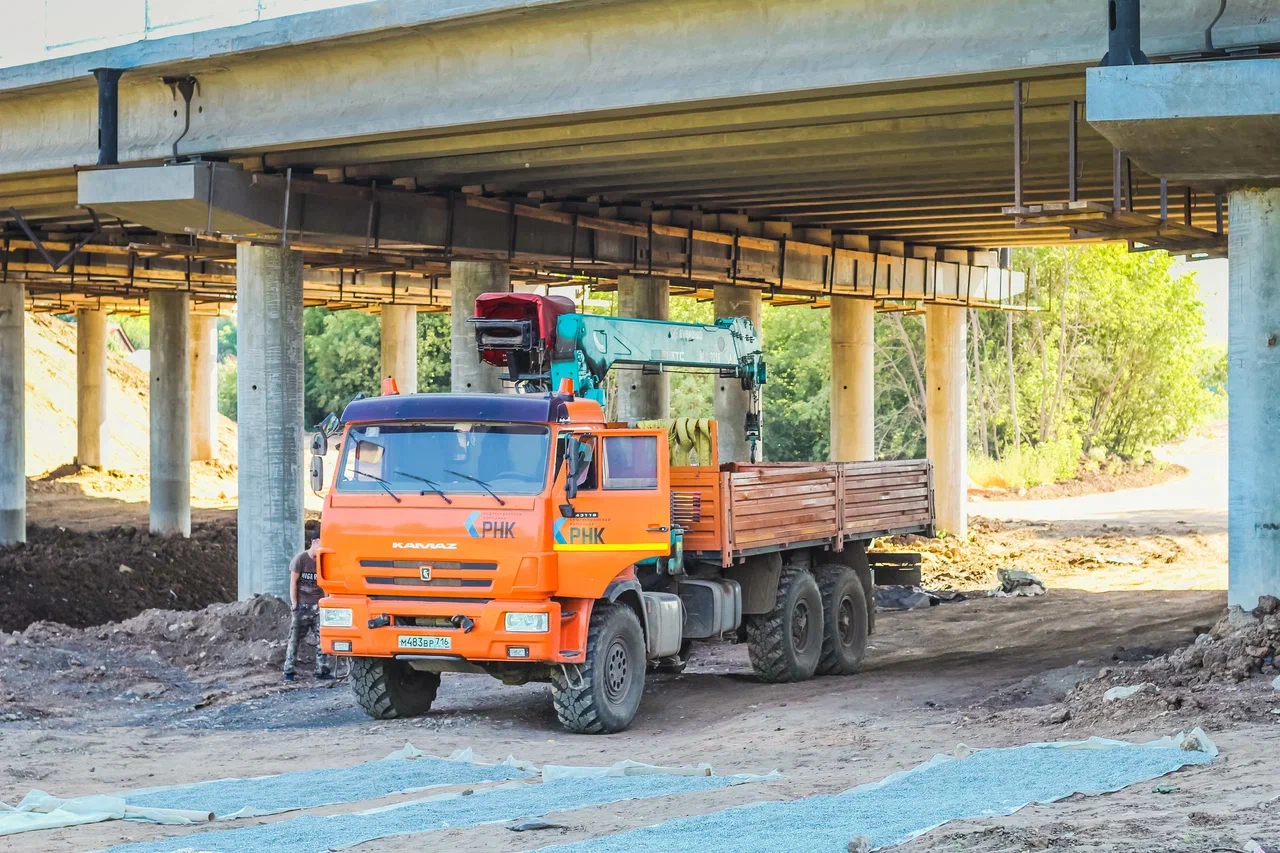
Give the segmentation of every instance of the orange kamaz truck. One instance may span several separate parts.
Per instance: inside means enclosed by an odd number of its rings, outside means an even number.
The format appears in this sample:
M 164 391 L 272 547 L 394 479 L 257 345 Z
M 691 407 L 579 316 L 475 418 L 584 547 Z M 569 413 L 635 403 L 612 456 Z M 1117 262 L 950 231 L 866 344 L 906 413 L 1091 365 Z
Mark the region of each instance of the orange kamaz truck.
M 744 425 L 753 460 L 759 438 L 758 395 L 766 376 L 758 334 L 745 318 L 702 325 L 579 314 L 569 301 L 523 293 L 481 296 L 473 322 L 483 361 L 505 369 L 514 394 L 392 394 L 354 401 L 313 440 L 312 483 L 318 491 L 324 483 L 322 458 L 332 437 L 340 446 L 324 505 L 318 579 L 327 596 L 321 602 L 321 643 L 326 653 L 352 657 L 352 683 L 357 702 L 371 716 L 382 719 L 424 714 L 436 698 L 443 672 L 487 673 L 509 684 L 550 682 L 557 717 L 570 732 L 609 733 L 625 730 L 638 711 L 648 669 L 682 670 L 695 641 L 747 642 L 753 669 L 767 683 L 854 673 L 862 662 L 875 617 L 866 545 L 875 536 L 933 530 L 932 476 L 927 462 L 722 464 L 716 422 L 687 419 L 632 424 L 607 422 L 603 402 L 610 370 L 704 370 L 741 383 L 756 402 Z

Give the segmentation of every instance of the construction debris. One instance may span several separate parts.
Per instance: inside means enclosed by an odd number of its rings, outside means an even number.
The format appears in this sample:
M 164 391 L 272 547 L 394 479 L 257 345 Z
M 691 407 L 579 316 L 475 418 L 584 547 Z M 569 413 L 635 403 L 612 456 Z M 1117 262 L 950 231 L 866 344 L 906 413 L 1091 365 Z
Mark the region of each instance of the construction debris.
M 1017 569 L 1002 568 L 997 571 L 999 586 L 990 593 L 996 597 L 1012 597 L 1044 595 L 1047 591 L 1045 584 L 1038 578 L 1025 571 Z

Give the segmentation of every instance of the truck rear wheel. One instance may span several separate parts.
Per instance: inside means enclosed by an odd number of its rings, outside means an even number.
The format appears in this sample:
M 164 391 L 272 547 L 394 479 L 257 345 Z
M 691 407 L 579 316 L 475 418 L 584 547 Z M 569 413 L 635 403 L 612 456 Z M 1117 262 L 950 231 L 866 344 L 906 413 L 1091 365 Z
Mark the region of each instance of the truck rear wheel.
M 589 625 L 585 663 L 576 667 L 553 668 L 552 689 L 554 707 L 561 725 L 570 732 L 586 734 L 612 734 L 626 729 L 635 717 L 643 694 L 646 665 L 646 647 L 642 628 L 636 613 L 624 604 L 597 601 L 594 606 Z
M 357 657 L 352 659 L 351 682 L 355 697 L 362 710 L 372 718 L 383 720 L 420 716 L 429 710 L 436 696 L 441 680 L 440 673 L 416 671 L 406 662 L 388 658 Z
M 866 653 L 869 628 L 868 610 L 863 584 L 855 571 L 845 566 L 832 564 L 819 567 L 815 573 L 822 599 L 825 629 L 823 633 L 822 651 L 817 671 L 821 675 L 847 675 L 855 673 L 860 667 Z
M 761 680 L 770 683 L 783 683 L 807 680 L 813 676 L 817 668 L 823 645 L 823 600 L 814 577 L 806 571 L 788 566 L 781 572 L 774 609 L 768 613 L 747 617 L 746 626 L 749 654 L 753 669 Z

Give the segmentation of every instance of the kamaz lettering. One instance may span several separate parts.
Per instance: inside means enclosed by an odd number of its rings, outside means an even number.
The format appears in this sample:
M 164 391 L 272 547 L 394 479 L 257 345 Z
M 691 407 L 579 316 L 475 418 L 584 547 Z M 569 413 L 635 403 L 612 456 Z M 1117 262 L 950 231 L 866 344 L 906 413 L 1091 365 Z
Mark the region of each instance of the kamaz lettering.
M 391 546 L 393 550 L 407 549 L 412 550 L 457 550 L 457 543 L 423 543 L 401 542 L 393 542 Z

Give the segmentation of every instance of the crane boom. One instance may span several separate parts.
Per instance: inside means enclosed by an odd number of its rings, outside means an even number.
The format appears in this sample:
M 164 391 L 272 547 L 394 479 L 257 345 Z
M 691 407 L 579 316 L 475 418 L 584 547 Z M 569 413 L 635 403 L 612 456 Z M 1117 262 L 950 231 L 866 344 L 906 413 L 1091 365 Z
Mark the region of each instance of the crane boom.
M 744 425 L 754 458 L 759 435 L 759 392 L 768 377 L 759 334 L 748 318 L 724 318 L 711 325 L 576 313 L 571 300 L 523 293 L 483 294 L 476 303 L 476 340 L 484 362 L 507 368 L 509 378 L 531 390 L 552 391 L 570 380 L 574 394 L 605 404 L 605 379 L 610 370 L 620 366 L 637 367 L 649 374 L 666 370 L 699 371 L 739 380 L 744 390 L 752 393 L 752 404 Z

